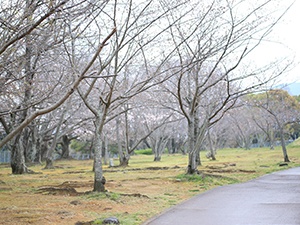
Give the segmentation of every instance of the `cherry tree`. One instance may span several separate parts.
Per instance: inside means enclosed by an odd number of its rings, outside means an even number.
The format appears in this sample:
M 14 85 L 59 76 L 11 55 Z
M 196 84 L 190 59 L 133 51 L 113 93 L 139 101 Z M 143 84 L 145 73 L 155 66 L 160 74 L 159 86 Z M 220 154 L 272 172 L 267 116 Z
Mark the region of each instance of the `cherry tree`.
M 59 108 L 73 93 L 85 77 L 90 75 L 90 69 L 108 41 L 115 32 L 113 27 L 110 32 L 101 34 L 101 40 L 96 48 L 90 49 L 89 54 L 89 58 L 81 65 L 81 69 L 74 71 L 68 61 L 68 55 L 67 44 L 75 37 L 83 37 L 88 34 L 85 33 L 96 15 L 100 13 L 106 2 L 80 1 L 80 2 L 64 0 L 43 2 L 35 1 L 5 1 L 0 10 L 1 26 L 0 57 L 2 58 L 0 68 L 2 89 L 1 102 L 3 106 L 0 113 L 1 121 L 2 126 L 6 134 L 0 143 L 0 147 L 8 145 L 12 152 L 12 162 L 11 164 L 13 173 L 19 174 L 29 172 L 25 164 L 24 155 L 24 143 L 25 137 L 23 134 L 28 126 L 37 118 Z M 74 26 L 70 26 L 70 20 L 71 20 Z
M 239 97 L 266 87 L 266 84 L 281 75 L 288 65 L 282 64 L 282 68 L 274 68 L 281 63 L 270 62 L 260 68 L 248 66 L 247 58 L 260 44 L 268 35 L 274 26 L 285 12 L 281 14 L 272 14 L 272 1 L 255 2 L 258 4 L 253 5 L 246 1 L 213 1 L 211 2 L 200 2 L 194 4 L 195 16 L 186 21 L 184 26 L 174 26 L 170 28 L 173 43 L 177 48 L 177 63 L 178 67 L 177 71 L 172 71 L 177 77 L 177 82 L 172 81 L 173 88 L 169 88 L 171 95 L 177 98 L 180 110 L 186 119 L 188 126 L 188 138 L 189 158 L 187 172 L 189 174 L 198 173 L 197 166 L 201 164 L 199 153 L 200 149 L 209 127 L 218 122 L 228 110 L 234 107 Z
M 290 162 L 288 155 L 286 147 L 285 138 L 285 128 L 288 124 L 297 123 L 299 120 L 299 113 L 300 107 L 299 102 L 285 91 L 283 90 L 275 89 L 264 93 L 252 96 L 253 100 L 253 105 L 259 108 L 264 110 L 274 121 L 276 126 L 276 130 L 278 129 L 283 154 L 284 162 Z
M 180 19 L 176 19 L 170 23 L 166 23 L 166 17 L 172 12 L 177 11 L 181 11 L 179 18 L 184 17 L 188 11 L 186 8 L 186 1 L 168 2 L 170 3 L 167 7 L 161 4 L 161 1 L 142 1 L 137 3 L 133 1 L 113 1 L 109 3 L 105 9 L 106 14 L 101 14 L 97 19 L 98 25 L 96 31 L 101 33 L 103 27 L 111 26 L 116 28 L 114 37 L 110 42 L 111 48 L 107 50 L 103 56 L 99 58 L 97 67 L 95 67 L 95 74 L 86 81 L 85 85 L 77 89 L 87 107 L 94 116 L 95 132 L 95 151 L 94 166 L 95 170 L 94 191 L 104 191 L 101 154 L 104 125 L 122 114 L 126 117 L 131 105 L 126 102 L 133 98 L 168 79 L 168 75 L 161 70 L 162 66 L 167 62 L 174 52 L 174 48 L 167 51 L 160 49 L 162 41 L 167 37 L 163 34 Z

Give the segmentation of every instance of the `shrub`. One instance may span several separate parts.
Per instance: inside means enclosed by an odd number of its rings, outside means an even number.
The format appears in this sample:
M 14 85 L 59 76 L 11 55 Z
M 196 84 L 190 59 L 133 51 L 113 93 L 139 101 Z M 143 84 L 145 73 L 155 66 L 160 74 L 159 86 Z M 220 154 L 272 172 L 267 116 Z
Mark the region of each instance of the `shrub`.
M 135 154 L 140 155 L 152 155 L 153 154 L 152 149 L 142 149 L 140 150 L 135 150 Z

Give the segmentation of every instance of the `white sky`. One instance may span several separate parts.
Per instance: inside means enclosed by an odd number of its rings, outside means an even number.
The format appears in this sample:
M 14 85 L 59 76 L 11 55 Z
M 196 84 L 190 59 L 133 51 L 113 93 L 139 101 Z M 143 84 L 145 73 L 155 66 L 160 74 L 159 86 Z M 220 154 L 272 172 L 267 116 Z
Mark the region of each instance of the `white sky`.
M 281 44 L 269 48 L 270 54 L 282 55 L 286 55 L 291 58 L 295 57 L 294 58 L 294 66 L 285 76 L 284 83 L 295 82 L 300 82 L 300 31 L 299 27 L 300 19 L 300 0 L 295 0 L 293 6 L 289 10 L 280 23 L 274 28 L 274 32 L 272 36 L 277 39 Z M 291 1 L 286 1 L 287 5 L 291 3 Z

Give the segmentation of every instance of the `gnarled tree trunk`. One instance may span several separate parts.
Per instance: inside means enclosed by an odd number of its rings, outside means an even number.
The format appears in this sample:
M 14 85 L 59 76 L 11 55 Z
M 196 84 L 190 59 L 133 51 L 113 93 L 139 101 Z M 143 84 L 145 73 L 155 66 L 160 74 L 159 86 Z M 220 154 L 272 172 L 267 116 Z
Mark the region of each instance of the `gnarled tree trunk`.
M 63 159 L 67 159 L 70 158 L 70 147 L 71 139 L 69 139 L 67 135 L 63 135 L 62 138 L 61 144 L 62 150 L 62 157 Z
M 12 173 L 15 174 L 22 174 L 30 172 L 25 164 L 25 162 L 24 149 L 22 141 L 22 134 L 18 134 L 14 139 L 13 143 L 11 147 L 11 163 Z

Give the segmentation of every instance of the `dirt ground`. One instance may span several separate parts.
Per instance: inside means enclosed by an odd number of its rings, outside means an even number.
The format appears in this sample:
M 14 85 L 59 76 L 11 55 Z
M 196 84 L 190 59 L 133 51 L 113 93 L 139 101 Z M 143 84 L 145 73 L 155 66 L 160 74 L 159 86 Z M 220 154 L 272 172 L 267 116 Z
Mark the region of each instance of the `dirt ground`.
M 91 221 L 99 218 L 103 219 L 112 216 L 119 218 L 124 221 L 123 224 L 138 224 L 168 207 L 186 199 L 192 196 L 197 191 L 201 191 L 201 188 L 189 183 L 180 182 L 174 178 L 174 175 L 184 172 L 184 168 L 162 168 L 162 170 L 153 170 L 149 169 L 141 170 L 132 170 L 124 169 L 105 172 L 107 181 L 105 187 L 107 192 L 103 194 L 89 192 L 93 189 L 93 173 L 84 169 L 77 171 L 65 165 L 63 168 L 47 171 L 43 171 L 39 174 L 17 175 L 10 174 L 9 168 L 0 168 L 0 212 L 1 224 L 11 225 L 22 224 L 74 224 L 80 221 L 85 222 Z

